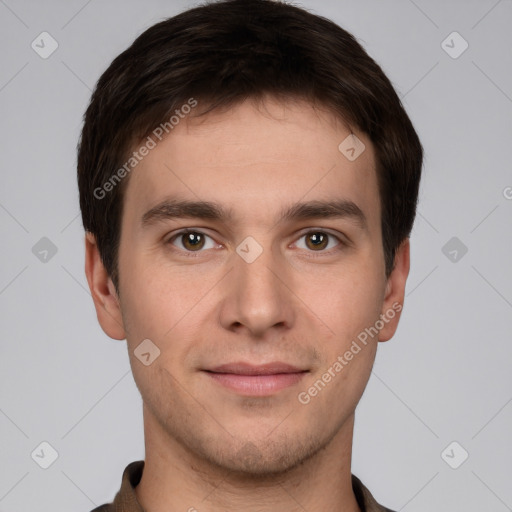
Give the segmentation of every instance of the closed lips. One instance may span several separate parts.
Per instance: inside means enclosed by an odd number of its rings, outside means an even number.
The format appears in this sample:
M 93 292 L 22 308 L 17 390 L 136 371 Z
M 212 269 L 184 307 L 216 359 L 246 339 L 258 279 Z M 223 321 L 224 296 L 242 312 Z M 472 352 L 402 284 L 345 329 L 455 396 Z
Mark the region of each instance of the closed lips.
M 295 366 L 280 362 L 274 362 L 261 365 L 253 365 L 242 362 L 235 363 L 224 364 L 210 369 L 204 370 L 213 373 L 232 374 L 250 376 L 275 375 L 278 374 L 301 373 L 309 371 Z

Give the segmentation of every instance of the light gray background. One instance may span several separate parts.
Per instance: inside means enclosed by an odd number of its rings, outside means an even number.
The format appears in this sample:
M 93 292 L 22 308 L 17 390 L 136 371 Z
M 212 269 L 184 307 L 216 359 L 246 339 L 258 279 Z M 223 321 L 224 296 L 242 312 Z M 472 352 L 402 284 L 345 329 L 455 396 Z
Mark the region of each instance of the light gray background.
M 511 364 L 512 272 L 512 163 L 512 4 L 510 0 L 455 1 L 427 0 L 363 1 L 305 0 L 300 4 L 328 17 L 355 34 L 372 57 L 380 63 L 398 91 L 424 145 L 426 153 L 418 216 L 412 236 L 412 264 L 404 310 L 397 334 L 390 342 L 380 344 L 374 371 L 356 414 L 353 469 L 380 502 L 398 511 L 512 511 L 512 391 Z M 79 214 L 75 151 L 83 114 L 96 81 L 114 57 L 147 27 L 192 5 L 194 1 L 28 1 L 0 0 L 1 68 L 0 72 L 1 154 L 0 220 L 2 247 L 0 275 L 1 337 L 1 453 L 0 512 L 87 511 L 112 499 L 120 484 L 122 471 L 129 462 L 144 458 L 141 400 L 132 378 L 125 341 L 109 340 L 98 325 L 85 277 L 83 230 Z M 42 59 L 30 46 L 42 31 L 48 31 L 60 46 L 48 59 Z M 458 469 L 451 469 L 440 454 L 454 440 L 470 454 Z M 455 30 L 470 44 L 456 60 L 447 54 L 441 43 Z M 30 456 L 45 441 L 55 448 L 59 458 L 44 470 Z M 31 250 L 43 236 L 53 241 L 58 252 L 44 263 Z M 454 236 L 469 249 L 454 262 L 442 252 L 444 245 Z M 457 463 L 462 453 L 458 447 L 446 459 Z M 456 52 L 462 41 L 448 41 Z

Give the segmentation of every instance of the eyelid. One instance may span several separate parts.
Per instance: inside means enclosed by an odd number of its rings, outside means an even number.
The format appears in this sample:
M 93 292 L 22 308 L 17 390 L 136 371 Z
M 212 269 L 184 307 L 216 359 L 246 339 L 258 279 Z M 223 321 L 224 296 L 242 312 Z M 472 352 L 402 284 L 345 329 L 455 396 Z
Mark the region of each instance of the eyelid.
M 326 228 L 316 227 L 308 227 L 300 231 L 294 235 L 294 241 L 292 245 L 305 236 L 312 233 L 323 233 L 334 238 L 339 242 L 337 246 L 328 250 L 313 251 L 313 249 L 307 252 L 322 254 L 328 254 L 337 250 L 340 246 L 343 247 L 350 245 L 349 241 L 344 237 L 342 233 L 335 234 L 332 230 Z M 188 254 L 197 254 L 205 251 L 203 249 L 196 251 L 185 251 L 173 245 L 173 241 L 180 236 L 189 233 L 197 233 L 209 238 L 217 245 L 223 245 L 218 243 L 213 236 L 204 231 L 204 228 L 187 227 L 174 232 L 166 238 L 165 244 L 171 245 L 175 249 L 182 253 L 184 252 Z
M 178 251 L 181 253 L 185 253 L 189 255 L 197 254 L 205 251 L 201 249 L 197 251 L 187 251 L 175 246 L 173 243 L 176 239 L 185 234 L 190 233 L 196 233 L 209 238 L 213 241 L 215 245 L 222 245 L 217 242 L 214 237 L 203 230 L 205 228 L 195 228 L 187 227 L 174 232 L 165 238 L 165 245 L 169 245 L 173 247 L 173 249 Z
M 303 230 L 296 236 L 294 244 L 299 240 L 305 236 L 314 233 L 322 233 L 326 234 L 330 237 L 335 238 L 338 242 L 337 246 L 328 250 L 321 250 L 317 251 L 309 250 L 310 253 L 319 255 L 324 254 L 329 254 L 338 250 L 342 247 L 345 247 L 349 245 L 348 240 L 344 237 L 342 233 L 335 232 L 339 234 L 332 233 L 334 231 L 326 228 L 314 227 L 310 227 Z

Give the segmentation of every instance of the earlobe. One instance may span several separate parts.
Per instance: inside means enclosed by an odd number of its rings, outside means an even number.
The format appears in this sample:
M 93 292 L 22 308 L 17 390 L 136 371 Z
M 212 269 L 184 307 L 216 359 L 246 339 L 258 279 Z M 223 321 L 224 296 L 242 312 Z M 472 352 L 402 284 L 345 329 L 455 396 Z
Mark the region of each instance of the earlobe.
M 378 341 L 387 341 L 392 338 L 396 331 L 399 321 L 404 302 L 406 283 L 410 268 L 410 242 L 408 237 L 402 243 L 396 252 L 395 257 L 395 266 L 388 279 L 386 285 L 383 304 L 381 314 L 381 318 L 384 322 L 384 326 L 379 333 Z
M 108 275 L 101 259 L 94 235 L 88 231 L 85 236 L 85 271 L 90 290 L 93 300 L 97 315 L 98 321 L 105 334 L 113 339 L 122 340 L 126 338 L 122 317 L 119 299 L 116 291 L 111 279 Z

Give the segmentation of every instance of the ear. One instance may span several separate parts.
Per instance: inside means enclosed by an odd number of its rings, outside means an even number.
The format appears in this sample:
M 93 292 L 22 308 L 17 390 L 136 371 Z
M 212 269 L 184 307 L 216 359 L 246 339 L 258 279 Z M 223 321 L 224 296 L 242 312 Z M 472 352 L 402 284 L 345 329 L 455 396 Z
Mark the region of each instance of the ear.
M 119 340 L 125 339 L 126 335 L 123 323 L 119 300 L 117 293 L 111 279 L 108 275 L 101 260 L 99 252 L 94 235 L 87 231 L 85 238 L 85 272 L 95 307 L 99 323 L 104 332 L 111 338 Z
M 395 253 L 395 266 L 387 281 L 384 299 L 380 318 L 384 321 L 384 325 L 379 334 L 378 341 L 387 341 L 392 338 L 396 331 L 403 307 L 405 292 L 406 281 L 409 273 L 410 265 L 410 247 L 409 238 L 406 238 Z

